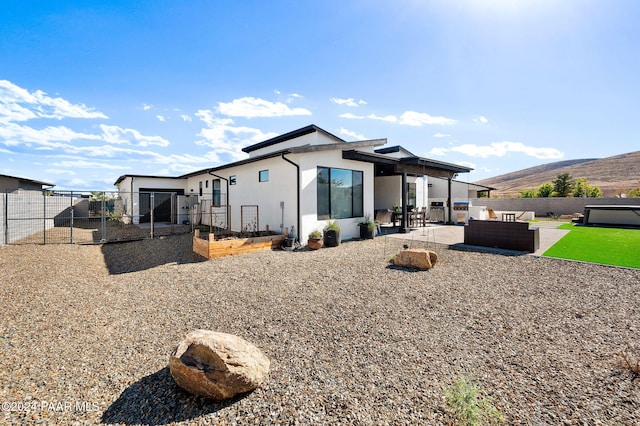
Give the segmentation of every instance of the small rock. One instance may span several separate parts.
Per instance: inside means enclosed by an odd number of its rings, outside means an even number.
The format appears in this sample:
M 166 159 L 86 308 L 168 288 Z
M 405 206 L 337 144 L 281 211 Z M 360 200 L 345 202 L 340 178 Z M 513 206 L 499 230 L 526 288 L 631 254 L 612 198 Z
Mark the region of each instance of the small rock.
M 265 379 L 270 366 L 270 361 L 256 346 L 237 336 L 229 334 L 205 330 L 195 330 L 187 335 L 171 356 L 169 362 L 170 371 L 177 384 L 188 392 L 218 400 L 228 399 L 238 394 L 250 391 L 258 387 Z
M 423 269 L 429 269 L 433 267 L 437 261 L 437 255 L 435 252 L 423 249 L 407 249 L 401 251 L 394 259 L 394 265 Z

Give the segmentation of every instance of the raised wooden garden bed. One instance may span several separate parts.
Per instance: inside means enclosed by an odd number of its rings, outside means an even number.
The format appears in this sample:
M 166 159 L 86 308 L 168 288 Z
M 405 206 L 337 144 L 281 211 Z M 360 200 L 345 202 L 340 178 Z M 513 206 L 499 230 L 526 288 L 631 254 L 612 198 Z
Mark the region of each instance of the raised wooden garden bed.
M 207 258 L 217 258 L 232 255 L 256 252 L 257 251 L 270 250 L 281 246 L 285 240 L 286 236 L 282 234 L 275 234 L 271 235 L 245 238 L 227 237 L 219 239 L 215 239 L 213 234 L 206 234 L 205 238 L 201 237 L 198 230 L 196 230 L 193 239 L 193 251 Z

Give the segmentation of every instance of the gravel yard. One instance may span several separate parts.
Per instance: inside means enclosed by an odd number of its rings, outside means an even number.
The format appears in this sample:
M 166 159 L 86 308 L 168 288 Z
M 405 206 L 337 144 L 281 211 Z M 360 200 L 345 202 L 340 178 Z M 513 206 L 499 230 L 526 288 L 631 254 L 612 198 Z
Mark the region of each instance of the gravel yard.
M 640 424 L 640 379 L 621 365 L 620 351 L 640 357 L 640 271 L 535 257 L 452 250 L 443 244 L 434 246 L 440 258 L 434 270 L 412 271 L 389 266 L 388 259 L 400 249 L 403 241 L 386 237 L 344 243 L 337 248 L 295 252 L 273 251 L 206 260 L 191 252 L 190 235 L 101 246 L 58 245 L 0 246 L 1 311 L 0 342 L 1 423 L 231 424 L 336 424 L 451 424 L 453 420 L 442 390 L 461 376 L 471 376 L 511 424 Z M 259 346 L 272 362 L 268 379 L 258 390 L 222 404 L 185 394 L 175 384 L 167 368 L 169 355 L 187 332 L 197 327 L 236 334 Z

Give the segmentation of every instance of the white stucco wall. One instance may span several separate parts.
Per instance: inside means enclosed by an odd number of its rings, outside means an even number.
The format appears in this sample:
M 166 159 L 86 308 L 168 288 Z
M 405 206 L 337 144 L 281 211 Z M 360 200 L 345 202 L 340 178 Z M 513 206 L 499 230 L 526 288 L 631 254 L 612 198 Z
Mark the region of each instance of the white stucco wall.
M 402 202 L 402 176 L 381 176 L 375 179 L 375 210 L 391 209 L 395 206 L 401 206 Z M 407 183 L 416 183 L 416 208 L 428 205 L 429 192 L 427 182 L 424 178 L 420 177 L 407 176 Z
M 452 181 L 452 201 L 468 201 L 469 198 L 476 198 L 478 188 L 473 185 L 458 181 Z M 430 196 L 435 201 L 446 200 L 448 193 L 448 183 L 447 179 L 430 177 L 428 182 L 432 185 L 429 192 Z
M 302 230 L 299 236 L 302 242 L 306 242 L 309 233 L 314 230 L 321 230 L 330 222 L 326 220 L 317 220 L 317 166 L 363 171 L 363 214 L 369 214 L 373 219 L 374 211 L 374 189 L 373 182 L 374 172 L 373 165 L 369 163 L 342 159 L 342 150 L 336 150 L 325 151 L 313 152 L 288 157 L 299 163 L 301 167 L 301 188 L 302 192 L 301 221 Z M 362 220 L 361 216 L 356 218 L 340 219 L 335 221 L 342 227 L 342 239 L 346 240 L 359 237 L 359 230 L 358 223 Z
M 342 159 L 342 150 L 327 150 L 297 154 L 289 154 L 285 157 L 300 166 L 301 213 L 300 230 L 297 219 L 297 168 L 280 157 L 262 160 L 240 166 L 216 171 L 215 174 L 228 179 L 234 175 L 237 183 L 229 186 L 229 204 L 231 208 L 231 226 L 233 231 L 240 231 L 241 221 L 240 213 L 242 205 L 259 205 L 259 226 L 262 231 L 268 224 L 271 231 L 281 231 L 283 227 L 290 228 L 294 226 L 299 239 L 304 244 L 309 233 L 314 230 L 321 230 L 329 221 L 317 219 L 317 166 L 363 171 L 363 196 L 364 212 L 373 216 L 373 166 L 369 163 Z M 336 220 L 342 228 L 342 236 L 345 240 L 360 236 L 358 225 L 362 217 Z M 198 194 L 200 181 L 216 179 L 206 173 L 188 178 L 185 194 Z M 259 170 L 269 170 L 269 182 L 258 182 Z M 209 183 L 209 193 L 203 193 L 203 198 L 211 199 L 211 183 Z M 226 183 L 222 181 L 221 191 L 226 192 Z M 280 206 L 284 202 L 284 211 Z
M 117 186 L 120 197 L 122 200 L 126 216 L 133 217 L 133 223 L 139 224 L 139 214 L 140 216 L 138 194 L 141 188 L 148 189 L 174 189 L 178 190 L 182 189 L 187 194 L 186 186 L 187 184 L 187 179 L 180 179 L 157 177 L 146 177 L 126 176 Z

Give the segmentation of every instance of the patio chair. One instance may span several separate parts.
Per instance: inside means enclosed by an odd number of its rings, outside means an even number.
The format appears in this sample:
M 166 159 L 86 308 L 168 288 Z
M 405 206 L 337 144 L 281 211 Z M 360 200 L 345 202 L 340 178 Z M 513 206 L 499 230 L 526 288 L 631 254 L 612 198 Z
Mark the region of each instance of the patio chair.
M 388 224 L 392 223 L 392 212 L 389 210 L 381 210 L 377 212 L 376 213 L 375 218 L 374 220 L 376 224 L 378 234 L 381 234 L 381 224 Z

